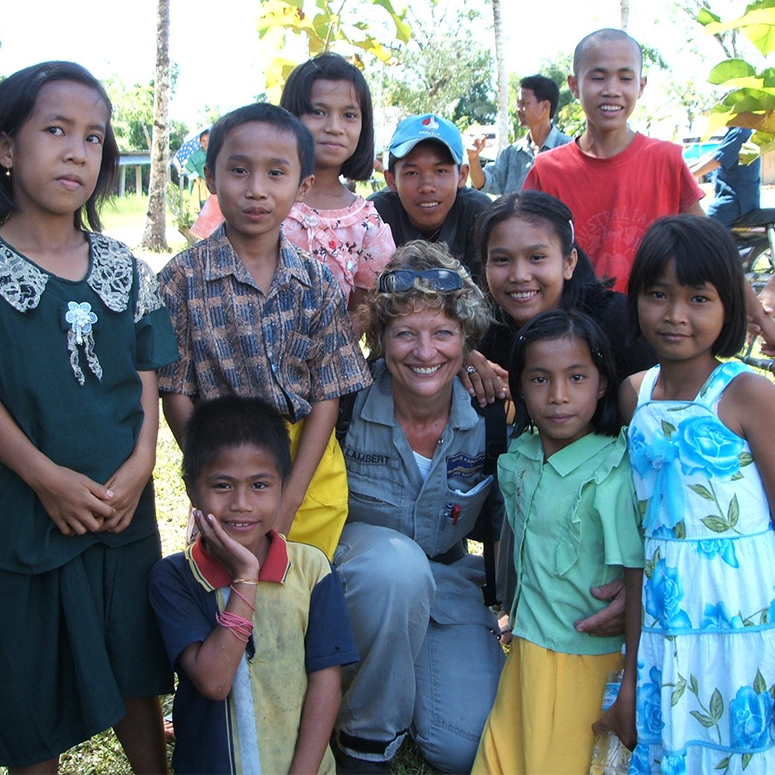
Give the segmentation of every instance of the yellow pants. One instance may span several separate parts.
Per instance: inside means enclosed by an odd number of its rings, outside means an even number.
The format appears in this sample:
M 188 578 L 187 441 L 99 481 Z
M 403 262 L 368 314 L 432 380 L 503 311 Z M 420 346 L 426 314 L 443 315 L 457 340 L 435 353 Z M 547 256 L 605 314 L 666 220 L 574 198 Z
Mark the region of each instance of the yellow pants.
M 619 653 L 600 655 L 577 655 L 560 653 L 545 649 L 515 636 L 501 676 L 495 702 L 484 728 L 471 775 L 588 775 L 594 741 L 591 725 L 600 717 L 602 701 L 607 676 L 622 661 Z
M 316 546 L 332 559 L 348 513 L 348 492 L 346 470 L 343 454 L 333 431 L 315 472 L 310 482 L 306 495 L 294 519 L 288 538 L 291 540 Z M 287 423 L 291 440 L 291 454 L 294 459 L 297 453 L 304 421 L 302 420 L 293 424 Z

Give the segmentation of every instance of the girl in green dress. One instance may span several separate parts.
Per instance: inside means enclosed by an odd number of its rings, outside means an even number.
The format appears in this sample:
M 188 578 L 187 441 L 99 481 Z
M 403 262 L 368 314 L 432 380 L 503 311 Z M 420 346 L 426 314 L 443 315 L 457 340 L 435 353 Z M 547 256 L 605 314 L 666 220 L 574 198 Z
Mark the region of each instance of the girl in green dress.
M 101 228 L 96 205 L 111 191 L 119 154 L 110 122 L 111 104 L 101 84 L 80 66 L 65 62 L 47 62 L 20 70 L 0 84 L 0 400 L 0 621 L 0 763 L 15 772 L 56 772 L 62 751 L 113 725 L 135 772 L 165 772 L 166 756 L 157 695 L 171 689 L 171 680 L 147 598 L 147 576 L 160 551 L 150 479 L 155 460 L 158 408 L 155 368 L 177 358 L 175 339 L 152 272 L 122 244 L 82 227 Z

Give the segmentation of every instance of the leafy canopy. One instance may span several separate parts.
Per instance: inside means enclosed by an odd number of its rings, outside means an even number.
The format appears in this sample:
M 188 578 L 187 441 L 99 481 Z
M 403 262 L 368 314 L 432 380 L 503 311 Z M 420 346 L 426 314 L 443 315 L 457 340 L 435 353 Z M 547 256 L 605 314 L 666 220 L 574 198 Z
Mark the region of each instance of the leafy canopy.
M 737 126 L 755 129 L 752 139 L 762 153 L 775 148 L 775 67 L 766 67 L 758 71 L 753 65 L 741 58 L 728 58 L 714 67 L 709 76 L 710 83 L 730 89 L 711 113 L 708 130 L 712 132 L 727 126 Z M 709 34 L 715 34 L 734 29 L 740 30 L 765 57 L 775 51 L 775 0 L 758 0 L 747 6 L 745 13 L 740 17 L 724 22 L 708 9 L 702 9 L 697 17 L 698 22 L 704 26 Z

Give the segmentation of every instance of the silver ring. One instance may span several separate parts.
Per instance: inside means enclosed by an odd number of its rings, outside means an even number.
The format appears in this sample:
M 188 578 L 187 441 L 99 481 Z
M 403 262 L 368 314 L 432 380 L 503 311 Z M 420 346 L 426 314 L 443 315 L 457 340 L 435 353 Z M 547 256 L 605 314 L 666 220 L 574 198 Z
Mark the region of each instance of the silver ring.
M 466 373 L 470 375 L 476 374 L 477 372 L 476 368 L 472 366 L 469 365 L 466 369 Z

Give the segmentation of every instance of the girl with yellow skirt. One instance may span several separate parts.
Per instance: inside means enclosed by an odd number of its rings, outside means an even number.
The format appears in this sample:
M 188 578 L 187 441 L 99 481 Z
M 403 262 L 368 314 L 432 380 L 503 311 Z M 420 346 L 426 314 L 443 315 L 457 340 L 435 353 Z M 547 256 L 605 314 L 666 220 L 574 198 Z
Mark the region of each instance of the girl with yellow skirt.
M 594 739 L 592 724 L 599 718 L 607 675 L 619 664 L 623 637 L 596 637 L 576 630 L 573 622 L 605 606 L 589 590 L 608 583 L 624 574 L 628 589 L 639 589 L 643 555 L 638 508 L 633 489 L 625 437 L 617 423 L 615 370 L 606 337 L 594 321 L 582 313 L 554 310 L 538 315 L 520 330 L 510 370 L 512 396 L 521 396 L 536 432 L 524 431 L 499 460 L 499 481 L 514 536 L 514 556 L 517 584 L 511 615 L 513 639 L 494 705 L 484 729 L 472 773 L 491 775 L 588 775 Z M 626 616 L 630 660 L 636 660 L 641 608 L 637 592 L 628 596 Z M 635 742 L 634 719 L 605 717 L 600 728 L 612 728 L 632 746 Z M 561 252 L 555 257 L 550 246 L 545 260 L 561 259 Z

